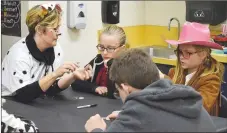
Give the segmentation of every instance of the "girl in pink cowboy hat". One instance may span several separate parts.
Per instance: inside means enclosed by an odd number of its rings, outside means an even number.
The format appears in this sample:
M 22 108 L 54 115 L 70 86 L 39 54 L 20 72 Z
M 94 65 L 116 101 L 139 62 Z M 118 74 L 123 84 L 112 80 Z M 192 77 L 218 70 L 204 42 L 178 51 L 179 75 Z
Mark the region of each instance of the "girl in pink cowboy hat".
M 220 100 L 220 91 L 222 79 L 224 71 L 224 66 L 220 63 L 215 60 L 211 55 L 211 48 L 216 49 L 223 49 L 219 44 L 215 43 L 210 40 L 210 33 L 209 26 L 203 24 L 192 22 L 186 22 L 183 26 L 180 36 L 180 38 L 178 41 L 172 40 L 166 40 L 166 42 L 173 45 L 177 45 L 175 52 L 177 56 L 177 63 L 176 68 L 171 68 L 168 75 L 175 84 L 184 84 L 192 87 L 198 91 L 201 95 L 203 99 L 203 104 L 205 108 L 210 115 L 218 116 L 218 107 Z M 160 76 L 163 77 L 163 73 L 160 73 Z

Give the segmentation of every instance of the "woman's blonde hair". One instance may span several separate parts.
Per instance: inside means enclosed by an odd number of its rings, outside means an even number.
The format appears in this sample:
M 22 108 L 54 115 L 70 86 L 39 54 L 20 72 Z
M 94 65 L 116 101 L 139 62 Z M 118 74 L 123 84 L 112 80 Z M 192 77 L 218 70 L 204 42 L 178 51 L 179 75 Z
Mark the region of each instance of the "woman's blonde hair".
M 124 29 L 116 25 L 110 25 L 106 27 L 102 30 L 101 35 L 103 34 L 112 35 L 116 35 L 119 39 L 120 46 L 126 45 L 126 47 L 129 47 L 128 43 L 127 45 L 126 35 Z
M 45 16 L 45 12 L 41 6 L 42 5 L 36 5 L 27 12 L 26 22 L 27 28 L 28 26 L 29 33 L 35 33 L 37 29 L 38 26 L 40 26 L 43 28 L 49 27 L 53 27 L 56 28 L 60 23 L 61 15 L 59 11 L 55 8 L 52 10 L 51 11 L 47 10 L 47 14 Z
M 211 49 L 209 47 L 201 46 L 196 45 L 195 47 L 197 51 L 203 51 L 207 53 L 207 56 L 202 64 L 201 64 L 196 72 L 193 76 L 189 81 L 187 85 L 191 86 L 196 80 L 198 77 L 202 77 L 211 74 L 216 74 L 217 76 L 221 78 L 221 82 L 223 79 L 222 79 L 224 72 L 224 65 L 222 63 L 218 62 L 212 57 L 211 56 Z M 174 84 L 185 84 L 185 78 L 188 73 L 187 74 L 187 70 L 184 70 L 181 66 L 180 62 L 179 55 L 177 55 L 177 64 L 175 69 L 175 73 L 172 80 Z M 176 48 L 179 49 L 179 48 L 180 47 Z

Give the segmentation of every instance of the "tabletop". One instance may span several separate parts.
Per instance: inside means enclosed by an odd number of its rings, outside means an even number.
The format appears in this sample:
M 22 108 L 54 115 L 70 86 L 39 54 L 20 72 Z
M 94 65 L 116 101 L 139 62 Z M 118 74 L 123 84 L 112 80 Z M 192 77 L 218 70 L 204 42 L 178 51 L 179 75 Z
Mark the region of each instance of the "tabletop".
M 36 126 L 40 129 L 41 132 L 45 131 L 46 132 L 85 132 L 84 126 L 87 120 L 92 116 L 99 113 L 103 117 L 107 116 L 107 115 L 116 110 L 120 110 L 122 105 L 122 101 L 115 99 L 110 99 L 105 97 L 99 96 L 92 94 L 73 91 L 70 87 L 68 89 L 63 91 L 57 95 L 53 97 L 46 97 L 38 98 L 29 104 L 25 104 L 21 103 L 8 99 L 6 99 L 6 103 L 2 106 L 8 113 L 12 113 L 18 115 L 20 115 L 35 122 Z M 223 118 L 216 117 L 212 117 L 213 121 L 216 126 L 218 131 L 227 131 L 227 119 Z M 97 104 L 96 107 L 85 108 L 79 109 L 76 107 L 90 104 Z M 111 122 L 106 121 L 108 126 Z

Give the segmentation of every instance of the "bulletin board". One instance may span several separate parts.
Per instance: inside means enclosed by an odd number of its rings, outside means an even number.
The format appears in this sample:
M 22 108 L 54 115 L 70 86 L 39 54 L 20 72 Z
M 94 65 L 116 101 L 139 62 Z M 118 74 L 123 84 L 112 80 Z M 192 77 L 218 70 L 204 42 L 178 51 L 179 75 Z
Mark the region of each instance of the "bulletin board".
M 1 3 L 1 34 L 3 35 L 14 36 L 21 37 L 21 1 L 17 0 L 2 0 Z

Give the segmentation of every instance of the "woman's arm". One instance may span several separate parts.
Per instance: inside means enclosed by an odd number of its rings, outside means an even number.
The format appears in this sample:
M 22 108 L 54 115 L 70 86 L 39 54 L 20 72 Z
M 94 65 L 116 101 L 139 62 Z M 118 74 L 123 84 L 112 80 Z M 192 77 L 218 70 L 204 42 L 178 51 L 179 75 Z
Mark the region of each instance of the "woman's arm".
M 9 79 L 11 82 L 7 88 L 13 92 L 13 94 L 12 94 L 16 100 L 25 103 L 27 103 L 35 99 L 45 92 L 46 92 L 49 87 L 54 83 L 58 76 L 54 73 L 49 74 L 38 81 L 32 81 L 31 74 L 32 73 L 28 70 L 31 70 L 31 67 L 27 60 L 23 58 L 19 58 L 21 59 L 14 59 L 14 60 L 9 63 L 11 63 L 10 66 L 18 66 L 16 67 L 11 67 L 11 70 L 9 70 L 14 72 L 14 75 L 8 74 L 9 75 Z M 26 71 L 26 73 L 21 73 L 24 71 Z
M 60 89 L 57 84 L 58 82 L 58 80 L 55 80 L 59 77 L 54 73 L 49 73 L 51 74 L 48 74 L 44 77 L 40 79 L 40 80 L 33 83 L 32 83 L 20 88 L 21 89 L 16 90 L 14 97 L 17 101 L 19 101 L 23 103 L 27 103 L 32 101 L 37 98 L 42 94 L 47 93 L 49 95 L 53 95 L 57 93 L 58 93 L 64 89 Z
M 78 72 L 68 73 L 70 74 L 65 74 L 60 80 L 56 80 L 46 92 L 47 95 L 52 96 L 68 88 L 75 80 L 80 79 L 81 81 L 83 80 L 87 80 L 85 79 L 90 78 L 90 74 L 89 70 L 75 70 Z
M 51 84 L 52 86 L 54 82 L 55 82 L 57 78 L 62 76 L 66 73 L 71 71 L 75 71 L 78 67 L 76 64 L 70 62 L 66 63 L 65 63 L 61 66 L 55 71 L 51 73 L 46 76 L 45 76 L 39 80 L 39 84 L 41 89 L 45 92 L 46 92 L 46 90 L 50 88 Z M 73 80 L 73 76 L 67 76 L 63 78 L 63 81 L 65 81 L 61 84 L 59 86 L 59 88 L 65 89 L 68 82 L 71 83 Z M 65 82 L 67 83 L 63 84 Z M 62 81 L 59 82 L 61 83 Z
M 55 73 L 55 72 L 51 72 L 53 73 L 48 74 L 42 78 L 38 81 L 39 83 L 40 89 L 44 92 L 46 92 L 50 87 L 56 80 L 56 79 L 60 76 Z
M 21 102 L 26 103 L 30 102 L 40 96 L 41 94 L 46 93 L 53 95 L 54 94 L 61 91 L 59 87 L 55 87 L 57 86 L 53 83 L 57 83 L 56 79 L 64 74 L 64 73 L 69 71 L 70 70 L 74 71 L 76 68 L 75 64 L 71 63 L 65 63 L 54 72 L 50 73 L 43 77 L 38 81 L 31 83 L 31 79 L 29 75 L 30 74 L 24 75 L 22 75 L 22 74 L 18 76 L 19 77 L 23 76 L 22 79 L 28 79 L 23 81 L 24 86 L 22 87 L 21 87 L 15 91 L 15 96 L 14 94 L 15 99 Z M 29 68 L 26 63 L 20 62 L 19 64 L 25 68 Z M 17 77 L 14 77 L 15 80 L 15 82 Z M 61 88 L 64 89 L 66 88 Z

